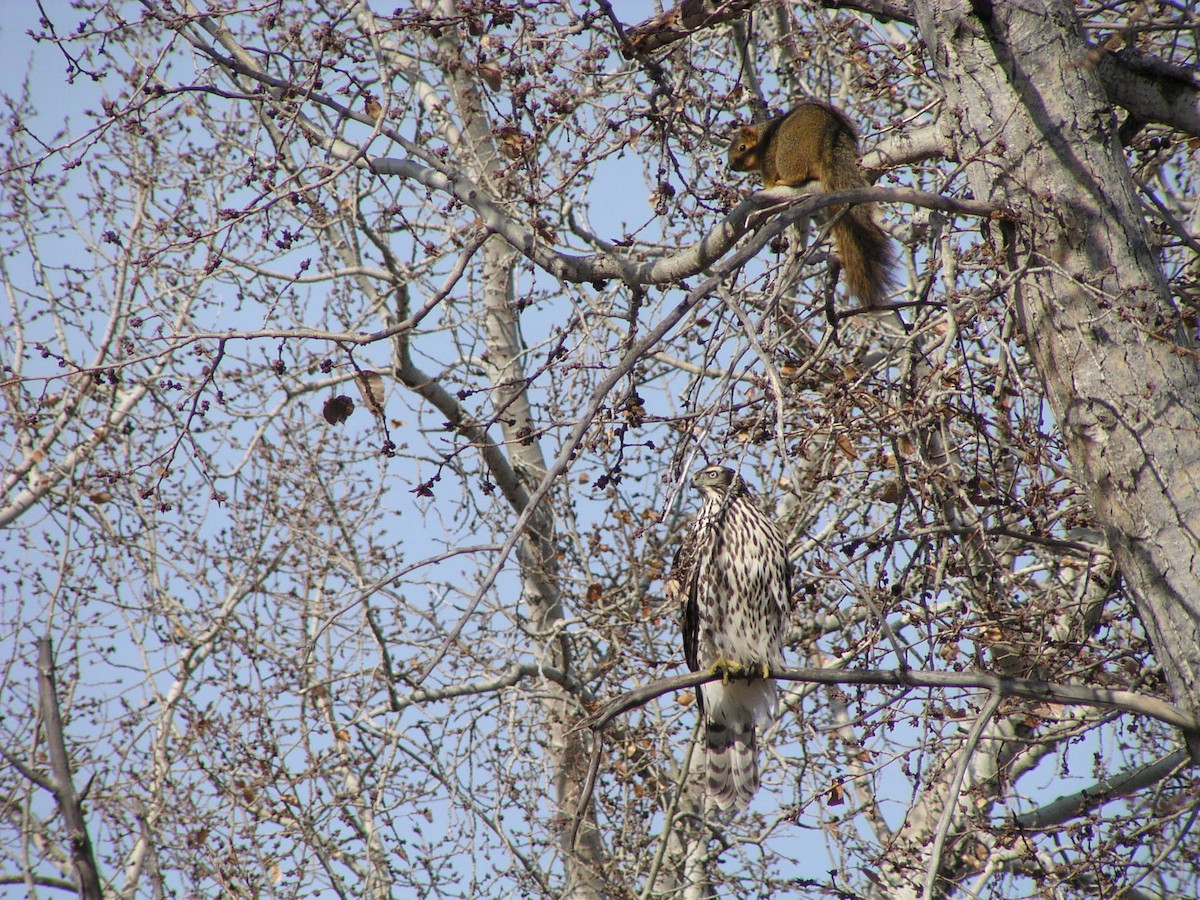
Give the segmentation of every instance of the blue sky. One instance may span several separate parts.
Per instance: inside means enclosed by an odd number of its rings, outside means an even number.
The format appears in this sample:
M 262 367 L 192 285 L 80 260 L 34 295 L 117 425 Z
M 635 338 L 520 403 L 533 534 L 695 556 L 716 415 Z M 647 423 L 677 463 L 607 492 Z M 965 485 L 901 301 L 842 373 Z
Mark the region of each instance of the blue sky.
M 0 89 L 10 94 L 16 93 L 26 74 L 31 72 L 31 80 L 38 107 L 45 112 L 40 120 L 31 124 L 35 131 L 52 133 L 63 115 L 70 117 L 76 129 L 83 124 L 82 110 L 96 106 L 104 88 L 84 78 L 69 86 L 63 84 L 66 64 L 59 51 L 49 43 L 34 47 L 24 35 L 26 30 L 36 25 L 38 13 L 35 3 L 18 2 L 5 5 L 7 15 L 0 27 L 0 37 L 6 52 L 0 56 Z M 595 206 L 593 224 L 610 235 L 619 232 L 621 221 L 639 222 L 650 213 L 639 183 L 639 193 L 633 197 L 603 188 L 592 195 Z M 58 18 L 56 25 L 63 31 L 70 31 L 76 16 L 68 4 L 60 1 L 46 3 L 47 11 Z M 619 16 L 626 22 L 636 22 L 651 12 L 651 4 L 617 2 L 615 6 Z M 758 798 L 760 803 L 788 802 L 793 792 L 786 785 L 776 793 L 766 792 Z M 1055 774 L 1049 771 L 1044 779 L 1046 797 L 1060 791 Z M 1077 750 L 1084 761 L 1092 747 Z M 804 785 L 796 790 L 808 793 L 817 786 Z M 616 183 L 623 181 L 622 175 L 606 175 Z M 820 872 L 826 860 L 822 857 L 815 861 Z M 1073 770 L 1087 772 L 1087 765 L 1077 765 Z M 897 800 L 897 808 L 902 808 L 904 797 Z M 552 455 L 554 448 L 548 445 L 547 449 Z

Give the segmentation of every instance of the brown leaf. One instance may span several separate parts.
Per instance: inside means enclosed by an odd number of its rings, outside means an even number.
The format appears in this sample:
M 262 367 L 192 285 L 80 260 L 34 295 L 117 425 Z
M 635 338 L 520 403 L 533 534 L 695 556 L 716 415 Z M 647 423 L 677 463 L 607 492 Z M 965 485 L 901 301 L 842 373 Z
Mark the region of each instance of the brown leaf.
M 830 788 L 826 795 L 826 804 L 829 806 L 841 806 L 844 802 L 844 792 L 840 783 L 834 783 Z
M 511 159 L 520 159 L 529 151 L 531 143 L 529 138 L 514 126 L 506 125 L 496 129 L 494 133 L 499 142 L 499 149 L 503 154 Z
M 901 501 L 903 495 L 899 481 L 895 479 L 887 479 L 889 480 L 877 484 L 873 492 L 875 497 L 883 502 L 895 504 Z
M 376 372 L 372 370 L 361 370 L 356 373 L 355 380 L 366 406 L 373 414 L 383 416 L 384 392 L 384 383 L 382 377 Z
M 478 66 L 478 71 L 482 79 L 492 91 L 499 91 L 502 86 L 502 70 L 496 65 L 489 63 L 483 63 Z
M 326 400 L 323 406 L 322 414 L 326 421 L 331 425 L 341 424 L 348 419 L 354 409 L 354 402 L 349 396 L 339 395 Z

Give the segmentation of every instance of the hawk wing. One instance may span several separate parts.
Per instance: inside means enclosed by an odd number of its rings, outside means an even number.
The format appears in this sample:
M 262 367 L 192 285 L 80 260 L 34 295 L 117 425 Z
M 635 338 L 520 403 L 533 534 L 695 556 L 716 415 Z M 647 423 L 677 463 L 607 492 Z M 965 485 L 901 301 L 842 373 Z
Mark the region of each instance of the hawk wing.
M 694 522 L 685 535 L 674 557 L 664 591 L 668 600 L 682 603 L 682 626 L 685 657 L 689 670 L 696 671 L 700 668 L 698 658 L 699 613 L 697 591 L 697 558 L 699 543 L 696 525 Z

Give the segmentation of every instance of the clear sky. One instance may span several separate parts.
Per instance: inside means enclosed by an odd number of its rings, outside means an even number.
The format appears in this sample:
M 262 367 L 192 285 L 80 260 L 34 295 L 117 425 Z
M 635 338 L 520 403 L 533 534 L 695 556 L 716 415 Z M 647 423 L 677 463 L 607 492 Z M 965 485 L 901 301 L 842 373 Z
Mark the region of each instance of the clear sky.
M 28 124 L 32 131 L 47 138 L 60 128 L 64 117 L 70 120 L 72 130 L 78 133 L 85 125 L 83 110 L 96 107 L 105 87 L 81 76 L 72 84 L 66 84 L 67 61 L 57 47 L 49 43 L 34 44 L 25 33 L 37 28 L 41 13 L 37 4 L 28 0 L 7 0 L 3 5 L 4 16 L 0 20 L 0 83 L 0 92 L 16 96 L 28 77 L 35 105 L 41 112 L 40 118 Z M 606 195 L 617 199 L 604 202 L 605 191 L 594 191 L 593 224 L 604 234 L 620 233 L 622 219 L 640 219 L 649 214 L 644 196 L 630 197 L 611 190 Z M 61 34 L 71 32 L 80 16 L 66 0 L 44 0 L 43 5 Z M 614 7 L 619 18 L 628 23 L 640 21 L 653 12 L 653 4 L 646 0 L 615 0 Z M 785 787 L 773 795 L 764 792 L 758 800 L 763 803 L 788 802 L 791 792 Z M 1049 797 L 1058 789 L 1052 774 L 1047 773 L 1045 792 Z M 825 862 L 823 853 L 815 846 L 813 856 L 819 869 Z M 1083 759 L 1092 748 L 1083 747 L 1075 750 Z M 1077 770 L 1086 772 L 1086 765 L 1080 765 Z M 381 10 L 392 8 L 380 4 Z

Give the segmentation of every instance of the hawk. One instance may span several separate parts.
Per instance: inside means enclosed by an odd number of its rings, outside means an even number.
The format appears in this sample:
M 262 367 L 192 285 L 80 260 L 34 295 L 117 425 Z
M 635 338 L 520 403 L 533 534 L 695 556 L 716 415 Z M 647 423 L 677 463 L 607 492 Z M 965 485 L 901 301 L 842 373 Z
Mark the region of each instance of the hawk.
M 705 730 L 706 793 L 720 810 L 745 808 L 759 785 L 755 727 L 768 725 L 778 713 L 777 684 L 767 677 L 770 668 L 781 666 L 784 631 L 790 609 L 790 569 L 785 541 L 775 524 L 760 510 L 742 477 L 727 467 L 712 465 L 701 470 L 691 479 L 703 496 L 703 505 L 682 542 L 666 584 L 667 599 L 684 601 L 683 634 L 686 662 L 692 671 L 706 670 L 724 677 L 701 686 L 697 696 Z

